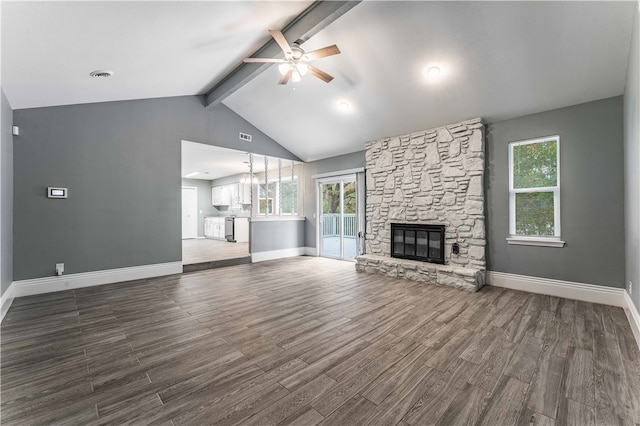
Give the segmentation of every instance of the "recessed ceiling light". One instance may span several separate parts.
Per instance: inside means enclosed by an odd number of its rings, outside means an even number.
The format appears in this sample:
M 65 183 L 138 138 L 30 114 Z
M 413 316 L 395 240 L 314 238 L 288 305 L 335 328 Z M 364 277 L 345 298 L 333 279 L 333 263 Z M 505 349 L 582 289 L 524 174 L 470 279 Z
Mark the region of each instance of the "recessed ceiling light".
M 441 74 L 441 70 L 440 68 L 436 66 L 431 66 L 433 67 L 429 67 L 426 71 L 426 76 L 431 79 L 433 79 L 438 78 Z
M 196 172 L 192 172 L 182 177 L 187 178 L 194 176 L 198 174 L 197 170 Z
M 93 71 L 89 74 L 91 77 L 98 78 L 106 78 L 110 77 L 114 74 L 112 71 L 104 70 L 95 70 L 97 71 Z
M 344 100 L 340 100 L 337 104 L 339 110 L 343 112 L 346 112 L 351 110 L 351 105 L 349 101 L 342 99 Z

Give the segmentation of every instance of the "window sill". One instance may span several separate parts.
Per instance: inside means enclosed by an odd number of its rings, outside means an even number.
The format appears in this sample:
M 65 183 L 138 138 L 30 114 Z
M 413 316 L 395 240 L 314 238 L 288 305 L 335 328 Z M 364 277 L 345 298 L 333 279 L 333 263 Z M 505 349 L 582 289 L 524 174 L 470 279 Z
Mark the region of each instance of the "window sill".
M 516 236 L 514 237 L 507 237 L 506 240 L 508 244 L 513 245 L 519 245 L 540 246 L 561 248 L 565 246 L 565 242 L 556 237 L 528 237 Z

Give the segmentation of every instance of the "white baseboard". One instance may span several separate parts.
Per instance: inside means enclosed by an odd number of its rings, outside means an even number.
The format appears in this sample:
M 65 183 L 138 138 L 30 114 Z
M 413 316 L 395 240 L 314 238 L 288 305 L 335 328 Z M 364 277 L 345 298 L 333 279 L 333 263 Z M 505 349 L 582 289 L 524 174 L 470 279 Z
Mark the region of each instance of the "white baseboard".
M 489 285 L 540 294 L 614 306 L 623 307 L 627 305 L 624 296 L 626 292 L 623 288 L 616 288 L 558 280 L 490 271 L 487 271 L 487 281 Z
M 255 252 L 251 253 L 252 263 L 278 259 L 284 258 L 304 255 L 306 251 L 304 247 L 296 247 L 298 248 L 293 248 L 277 250 L 260 252 Z
M 15 288 L 13 282 L 7 289 L 3 295 L 2 293 L 1 302 L 0 321 L 1 323 L 12 304 L 15 296 Z
M 304 255 L 309 256 L 318 256 L 318 252 L 317 248 L 313 247 L 304 247 L 305 251 Z
M 638 310 L 634 304 L 629 294 L 625 291 L 624 293 L 625 297 L 626 305 L 624 309 L 630 324 L 633 333 L 639 348 L 640 348 L 640 314 Z
M 172 262 L 168 263 L 156 264 L 81 273 L 16 281 L 13 282 L 14 292 L 14 297 L 19 297 L 93 286 L 155 277 L 182 273 L 182 262 Z

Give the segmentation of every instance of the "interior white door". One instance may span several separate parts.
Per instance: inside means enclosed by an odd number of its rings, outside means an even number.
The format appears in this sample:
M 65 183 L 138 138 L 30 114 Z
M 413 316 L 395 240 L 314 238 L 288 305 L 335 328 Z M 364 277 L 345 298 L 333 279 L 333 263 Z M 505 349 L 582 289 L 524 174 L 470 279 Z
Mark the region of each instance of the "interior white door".
M 197 237 L 197 188 L 193 187 L 182 187 L 182 239 L 192 239 Z

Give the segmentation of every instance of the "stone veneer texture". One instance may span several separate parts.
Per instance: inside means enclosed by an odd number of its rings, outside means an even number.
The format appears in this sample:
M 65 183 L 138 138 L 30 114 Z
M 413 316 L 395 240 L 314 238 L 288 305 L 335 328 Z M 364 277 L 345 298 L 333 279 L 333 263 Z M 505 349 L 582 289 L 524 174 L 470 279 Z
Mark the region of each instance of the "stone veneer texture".
M 485 226 L 483 181 L 484 175 L 484 126 L 480 118 L 442 127 L 400 136 L 369 142 L 366 147 L 366 255 L 357 258 L 357 269 L 476 291 L 484 284 L 485 263 Z M 445 265 L 390 258 L 390 225 L 392 223 L 444 224 L 446 228 L 445 239 Z M 456 241 L 460 247 L 459 255 L 452 254 L 451 246 Z

